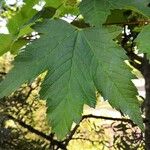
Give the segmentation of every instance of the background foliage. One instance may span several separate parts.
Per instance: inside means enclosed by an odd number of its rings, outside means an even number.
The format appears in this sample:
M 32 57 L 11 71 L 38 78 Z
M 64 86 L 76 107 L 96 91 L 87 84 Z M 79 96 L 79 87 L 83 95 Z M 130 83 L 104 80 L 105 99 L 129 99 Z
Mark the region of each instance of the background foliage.
M 7 21 L 8 34 L 0 34 L 0 55 L 2 56 L 1 73 L 0 93 L 1 101 L 2 125 L 2 131 L 6 129 L 14 138 L 19 139 L 22 134 L 21 140 L 17 140 L 18 144 L 10 139 L 6 143 L 5 148 L 11 143 L 15 150 L 16 146 L 25 142 L 29 142 L 29 149 L 41 149 L 40 144 L 45 149 L 55 149 L 60 148 L 65 149 L 68 144 L 70 148 L 78 142 L 86 141 L 98 148 L 102 147 L 106 148 L 115 147 L 122 149 L 136 149 L 144 146 L 142 131 L 144 129 L 139 99 L 137 98 L 138 94 L 137 90 L 131 80 L 136 77 L 132 73 L 134 68 L 139 69 L 141 57 L 138 53 L 145 53 L 149 56 L 149 39 L 150 31 L 149 23 L 150 9 L 148 0 L 121 1 L 107 0 L 84 0 L 80 1 L 72 0 L 55 0 L 57 1 L 48 0 L 43 1 L 35 0 L 31 1 L 27 0 L 22 3 L 7 4 L 5 1 L 1 1 L 1 18 Z M 89 117 L 96 118 L 95 116 L 88 116 L 88 112 L 84 117 L 83 108 L 85 104 L 94 108 L 99 101 L 99 95 L 109 102 L 112 107 L 121 112 L 123 119 L 120 123 L 112 122 L 110 127 L 113 132 L 121 133 L 122 137 L 118 134 L 114 135 L 112 144 L 110 144 L 110 137 L 102 136 L 106 134 L 105 127 L 99 126 L 95 120 L 88 119 Z M 85 129 L 90 122 L 90 128 L 87 132 L 93 133 L 93 137 L 86 136 L 82 137 L 83 129 L 81 124 L 83 123 Z M 15 120 L 20 128 L 7 127 L 7 121 L 4 120 Z M 4 61 L 8 54 L 11 59 L 6 67 Z M 38 135 L 33 138 L 29 131 Z M 23 127 L 29 130 L 24 132 Z M 3 131 L 3 139 L 6 139 Z M 5 143 L 2 139 L 1 143 Z M 135 124 L 141 128 L 139 129 Z

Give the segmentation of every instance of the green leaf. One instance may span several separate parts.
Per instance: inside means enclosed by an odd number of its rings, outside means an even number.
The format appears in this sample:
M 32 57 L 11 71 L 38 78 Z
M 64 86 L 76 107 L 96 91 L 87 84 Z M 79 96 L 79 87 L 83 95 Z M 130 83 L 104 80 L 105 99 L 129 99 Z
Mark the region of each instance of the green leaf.
M 136 39 L 135 42 L 137 42 L 138 49 L 142 52 L 147 54 L 150 60 L 150 25 L 148 25 L 144 27 Z
M 44 0 L 46 1 L 46 5 L 49 6 L 56 8 L 60 7 L 62 4 L 63 6 L 63 4 L 65 0 L 54 0 L 56 1 L 52 0 Z
M 0 34 L 0 56 L 7 52 L 9 50 L 12 43 L 13 38 L 12 37 L 10 34 Z
M 64 137 L 69 130 L 73 121 L 79 121 L 82 111 L 83 104 L 87 103 L 91 106 L 94 106 L 96 102 L 95 99 L 95 87 L 89 74 L 89 70 L 90 60 L 92 57 L 88 47 L 86 51 L 86 46 L 83 40 L 82 44 L 82 38 L 81 33 L 78 33 L 78 30 L 67 23 L 63 21 L 47 21 L 42 24 L 36 25 L 36 31 L 42 33 L 40 40 L 37 40 L 32 44 L 26 47 L 25 51 L 16 57 L 14 68 L 6 78 L 1 84 L 0 89 L 1 93 L 1 97 L 9 94 L 19 87 L 23 83 L 29 81 L 33 79 L 39 74 L 48 69 L 48 74 L 42 86 L 41 94 L 42 98 L 47 99 L 49 108 L 48 111 L 48 115 L 51 121 L 52 126 L 54 131 L 60 137 Z M 6 86 L 2 89 L 3 84 Z M 16 76 L 20 77 L 16 80 Z
M 52 7 L 44 7 L 41 11 L 37 12 L 31 19 L 30 17 L 30 21 L 29 19 L 20 30 L 19 35 L 18 33 L 18 37 L 25 36 L 23 35 L 28 34 L 32 32 L 33 31 L 34 31 L 31 27 L 33 24 L 40 20 L 48 18 L 47 19 L 53 18 L 52 17 L 55 15 L 56 9 Z
M 10 48 L 10 52 L 13 54 L 17 54 L 19 50 L 29 42 L 28 40 L 23 38 L 20 38 L 18 39 L 12 43 L 11 47 Z
M 84 103 L 94 107 L 96 102 L 95 93 L 96 89 L 103 94 L 104 97 L 109 99 L 113 107 L 115 107 L 131 117 L 136 124 L 142 126 L 142 121 L 140 114 L 139 106 L 136 97 L 136 90 L 131 81 L 132 76 L 123 61 L 127 58 L 123 52 L 112 40 L 117 34 L 116 30 L 108 30 L 104 28 L 90 28 L 81 30 L 76 28 L 62 20 L 46 20 L 45 22 L 34 25 L 35 30 L 40 33 L 41 37 L 37 40 L 27 46 L 24 51 L 17 56 L 14 63 L 14 67 L 7 76 L 5 80 L 1 82 L 0 87 L 1 92 L 0 97 L 8 95 L 26 82 L 30 82 L 34 79 L 41 73 L 45 71 L 48 72 L 41 88 L 40 94 L 43 99 L 47 99 L 48 111 L 48 117 L 52 126 L 52 129 L 59 138 L 63 138 L 69 131 L 73 121 L 77 122 L 80 120 Z M 15 79 L 17 75 L 19 78 Z
M 127 22 L 128 20 L 128 15 L 126 15 L 126 10 L 114 9 L 115 10 L 110 10 L 111 12 L 111 14 L 107 17 L 106 24 L 110 25 L 108 24 L 112 25 L 110 24 L 115 24 L 115 23 L 119 25 L 119 24 L 123 23 L 123 24 Z
M 30 27 L 28 27 L 24 28 L 23 26 L 37 11 L 33 9 L 33 6 L 40 0 L 36 0 L 30 1 L 31 0 L 26 0 L 26 2 L 22 8 L 21 9 L 21 10 L 16 13 L 8 22 L 7 26 L 10 33 L 9 35 L 0 34 L 0 44 L 1 42 L 0 51 L 0 56 L 8 51 L 11 51 L 13 47 L 13 53 L 14 51 L 17 52 L 23 45 L 24 44 L 28 43 L 24 41 L 19 39 L 19 42 L 18 39 L 20 37 L 23 35 L 23 36 L 28 33 L 32 31 Z M 18 32 L 22 31 L 21 32 L 21 33 Z
M 79 14 L 79 10 L 77 6 L 78 4 L 77 0 L 54 0 L 56 1 L 52 0 L 45 0 L 46 2 L 46 6 L 56 8 L 57 10 L 55 16 L 57 18 L 62 17 L 66 14 L 78 15 Z
M 52 7 L 44 7 L 43 9 L 35 14 L 28 23 L 30 24 L 31 23 L 32 24 L 33 23 L 39 19 L 44 18 L 42 19 L 47 19 L 45 18 L 49 19 L 53 17 L 56 11 L 56 9 Z
M 13 36 L 10 34 L 0 34 L 0 56 L 9 51 L 14 54 L 16 54 L 20 48 L 21 48 L 26 45 L 28 41 L 23 38 L 20 38 L 15 40 Z
M 21 37 L 32 32 L 34 30 L 29 27 L 39 19 L 44 18 L 51 18 L 55 13 L 56 9 L 47 7 L 48 8 L 44 8 L 40 11 L 38 12 L 32 8 L 39 0 L 33 0 L 32 2 L 28 0 L 26 0 L 26 2 L 19 12 L 17 12 L 8 22 L 8 26 L 7 24 L 10 33 L 9 35 L 1 34 L 0 35 L 0 44 L 1 42 L 0 51 L 0 56 L 8 51 L 12 51 L 10 52 L 14 54 L 18 53 L 18 51 L 22 46 L 26 45 L 27 41 L 28 40 L 25 40 Z
M 95 85 L 98 90 L 102 95 L 104 98 L 108 100 L 110 104 L 118 110 L 120 110 L 125 114 L 129 116 L 132 120 L 142 128 L 143 128 L 141 116 L 141 113 L 139 109 L 139 104 L 137 98 L 136 100 L 137 90 L 131 81 L 131 79 L 135 77 L 130 73 L 129 69 L 125 64 L 123 61 L 127 58 L 124 54 L 122 49 L 111 40 L 116 36 L 116 32 L 111 31 L 107 31 L 108 29 L 103 27 L 100 31 L 98 28 L 97 28 L 84 33 L 90 46 L 92 50 L 94 50 L 97 61 L 98 62 L 93 62 L 93 63 L 92 67 L 96 69 L 93 70 L 93 77 Z
M 110 11 L 113 9 L 128 9 L 133 10 L 144 15 L 148 17 L 150 16 L 150 10 L 149 6 L 148 8 L 149 0 L 82 0 L 82 2 L 80 4 L 80 9 L 81 13 L 84 17 L 86 21 L 94 25 L 102 25 L 106 20 L 108 15 L 110 15 Z
M 39 0 L 26 0 L 24 5 L 19 12 L 17 12 L 15 16 L 14 16 L 8 21 L 8 25 L 7 26 L 9 30 L 10 33 L 16 35 L 14 34 L 18 34 L 18 33 L 25 23 L 31 19 L 31 17 L 35 15 L 37 11 L 34 9 L 33 8 L 34 5 L 38 3 Z

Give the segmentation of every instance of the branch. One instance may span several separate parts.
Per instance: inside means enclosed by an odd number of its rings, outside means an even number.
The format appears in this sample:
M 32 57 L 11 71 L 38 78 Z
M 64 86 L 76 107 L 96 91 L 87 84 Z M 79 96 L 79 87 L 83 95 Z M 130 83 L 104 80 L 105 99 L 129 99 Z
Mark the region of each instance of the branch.
M 102 24 L 107 26 L 108 25 L 132 25 L 145 24 L 145 25 L 150 24 L 150 20 L 138 20 L 140 21 L 130 22 L 114 22 L 110 23 L 106 23 Z
M 133 61 L 129 61 L 130 64 L 135 68 L 140 71 L 142 71 L 142 65 L 137 63 Z
M 42 132 L 39 131 L 33 128 L 32 126 L 28 125 L 25 123 L 17 119 L 10 115 L 6 114 L 5 113 L 6 118 L 7 116 L 8 118 L 13 120 L 23 127 L 27 129 L 31 132 L 39 136 L 40 136 L 45 139 L 49 141 L 55 145 L 59 148 L 64 149 L 65 150 L 66 148 L 66 146 L 60 141 L 56 141 L 58 140 L 53 139 L 53 134 L 47 135 Z
M 132 124 L 134 124 L 132 120 L 124 118 L 116 118 L 101 116 L 97 116 L 90 114 L 89 115 L 85 115 L 81 118 L 83 119 L 81 120 L 89 118 L 102 119 L 115 121 L 119 121 L 126 122 Z
M 73 136 L 77 130 L 80 126 L 80 122 L 81 123 L 83 119 L 82 118 L 78 124 L 76 124 L 76 125 L 73 130 L 72 130 L 67 138 L 63 141 L 65 144 L 67 146 L 71 139 L 72 141 L 73 137 Z
M 124 50 L 126 51 L 128 56 L 132 61 L 136 60 L 140 62 L 144 61 L 143 60 L 143 57 L 140 56 L 136 54 L 132 51 L 130 51 Z
M 101 116 L 97 116 L 90 114 L 86 115 L 83 115 L 82 118 L 78 124 L 76 124 L 76 125 L 70 133 L 68 137 L 63 141 L 65 144 L 67 146 L 71 139 L 72 141 L 73 137 L 73 136 L 77 130 L 80 126 L 80 124 L 83 120 L 88 118 L 101 119 L 109 120 L 116 121 L 120 121 L 129 123 L 133 125 L 135 125 L 132 120 L 123 118 L 116 118 Z
M 130 61 L 129 61 L 132 66 L 138 70 L 141 71 L 142 67 L 143 57 L 142 57 L 137 54 L 135 54 L 134 49 L 135 45 L 134 41 L 138 34 L 136 34 L 138 33 L 134 34 L 131 32 L 132 33 L 128 35 L 126 29 L 125 25 L 124 28 L 124 30 L 123 37 L 120 44 L 121 44 L 122 48 L 126 51 L 126 55 L 127 55 Z M 129 46 L 128 44 L 129 40 L 131 42 Z M 131 28 L 130 31 L 132 31 Z M 133 38 L 132 40 L 130 39 Z

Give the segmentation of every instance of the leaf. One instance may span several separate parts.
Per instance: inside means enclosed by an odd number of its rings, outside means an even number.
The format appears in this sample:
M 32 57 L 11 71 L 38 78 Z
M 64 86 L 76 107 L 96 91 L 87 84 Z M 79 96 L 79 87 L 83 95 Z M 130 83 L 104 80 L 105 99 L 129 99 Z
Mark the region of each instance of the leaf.
M 45 0 L 46 2 L 46 6 L 56 8 L 57 10 L 55 16 L 57 18 L 62 17 L 67 14 L 70 14 L 75 15 L 79 14 L 79 10 L 77 6 L 78 4 L 77 0 L 54 0 L 56 1 L 52 0 Z
M 8 25 L 7 25 L 9 29 L 10 33 L 9 35 L 0 34 L 0 41 L 1 45 L 0 50 L 0 55 L 1 55 L 7 52 L 7 51 L 11 51 L 11 53 L 16 54 L 21 47 L 27 44 L 27 40 L 25 40 L 21 37 L 32 32 L 34 30 L 29 27 L 39 19 L 44 18 L 51 18 L 55 13 L 56 9 L 48 7 L 42 9 L 41 11 L 37 12 L 37 11 L 33 9 L 33 6 L 40 0 L 36 0 L 32 1 L 33 2 L 27 0 L 25 4 L 17 14 L 9 20 Z
M 118 24 L 118 25 L 122 23 L 124 24 L 124 23 L 128 21 L 128 15 L 129 17 L 128 13 L 126 16 L 127 11 L 126 13 L 126 10 L 114 9 L 115 10 L 110 10 L 111 12 L 111 14 L 107 17 L 106 24 L 111 24 L 109 25 L 114 24 Z M 130 12 L 129 13 L 130 15 Z
M 146 25 L 148 26 L 145 26 L 139 34 L 135 41 L 136 42 L 137 42 L 138 49 L 142 52 L 148 54 L 148 58 L 150 58 L 150 25 Z
M 140 114 L 139 106 L 136 97 L 136 90 L 131 81 L 132 76 L 123 61 L 126 57 L 123 52 L 112 40 L 117 33 L 115 28 L 114 31 L 103 28 L 90 28 L 81 30 L 76 28 L 62 20 L 46 20 L 45 22 L 35 25 L 34 28 L 37 32 L 41 33 L 41 38 L 35 41 L 26 47 L 24 51 L 17 56 L 14 63 L 14 67 L 7 76 L 5 80 L 1 82 L 0 87 L 1 92 L 0 97 L 8 95 L 21 86 L 24 82 L 30 82 L 41 73 L 48 70 L 47 76 L 42 84 L 40 94 L 43 99 L 47 99 L 48 111 L 48 117 L 52 126 L 52 129 L 59 138 L 63 138 L 69 131 L 73 121 L 77 122 L 80 120 L 84 103 L 94 107 L 96 102 L 95 97 L 96 88 L 105 98 L 109 98 L 111 104 L 131 117 L 138 125 L 142 126 L 142 121 Z M 15 79 L 17 75 L 19 78 Z
M 26 0 L 26 2 L 24 6 L 22 7 L 20 11 L 15 14 L 8 22 L 7 26 L 10 33 L 9 35 L 0 34 L 0 45 L 1 43 L 0 50 L 0 56 L 8 51 L 11 51 L 13 47 L 13 51 L 17 52 L 23 45 L 27 43 L 27 40 L 26 42 L 23 40 L 17 39 L 20 37 L 23 35 L 23 36 L 28 33 L 32 31 L 33 30 L 29 29 L 31 27 L 25 28 L 23 28 L 23 26 L 36 12 L 37 11 L 32 8 L 39 0 L 35 0 L 31 1 L 30 0 Z M 19 33 L 21 30 L 21 34 Z
M 52 7 L 44 7 L 41 11 L 37 12 L 29 21 L 27 24 L 32 24 L 33 23 L 39 19 L 43 18 L 45 19 L 48 18 L 46 19 L 50 18 L 49 19 L 53 17 L 55 15 L 56 9 Z
M 16 35 L 14 34 L 18 34 L 19 31 L 28 20 L 29 22 L 29 18 L 30 20 L 32 16 L 35 16 L 33 15 L 37 12 L 34 8 L 33 10 L 33 6 L 37 3 L 38 3 L 39 0 L 35 0 L 29 1 L 31 0 L 26 0 L 26 2 L 19 12 L 15 13 L 17 14 L 11 18 L 8 22 L 7 26 L 9 30 L 10 33 Z
M 79 34 L 77 29 L 71 26 L 63 21 L 49 21 L 44 23 L 41 25 L 35 27 L 37 31 L 43 34 L 40 39 L 36 41 L 32 44 L 26 47 L 26 50 L 17 57 L 15 61 L 14 68 L 7 77 L 1 85 L 0 89 L 1 93 L 1 97 L 9 94 L 19 87 L 23 83 L 29 81 L 33 79 L 39 74 L 47 70 L 49 71 L 47 76 L 42 86 L 41 94 L 42 98 L 47 99 L 49 108 L 48 113 L 53 129 L 59 137 L 64 137 L 69 130 L 73 121 L 79 121 L 82 111 L 83 104 L 86 103 L 90 105 L 90 106 L 94 106 L 96 102 L 95 99 L 95 87 L 89 74 L 89 69 L 87 66 L 89 65 L 91 57 L 89 49 L 85 50 L 86 46 L 83 40 L 82 44 L 82 36 Z M 20 77 L 16 81 L 16 75 Z M 6 87 L 2 88 L 3 84 Z
M 19 50 L 29 42 L 29 41 L 23 38 L 20 38 L 15 41 L 13 43 L 10 48 L 10 52 L 13 54 L 17 54 L 18 53 L 18 49 Z
M 0 34 L 0 56 L 9 51 L 14 54 L 16 54 L 20 48 L 21 48 L 26 45 L 28 41 L 22 38 L 17 39 L 15 40 L 13 36 L 10 34 Z
M 56 1 L 52 0 L 44 0 L 46 1 L 46 5 L 49 6 L 56 8 L 61 7 L 59 6 L 63 5 L 63 3 L 67 0 L 54 0 Z
M 56 9 L 52 7 L 45 7 L 40 11 L 36 13 L 36 14 L 32 16 L 33 17 L 29 19 L 20 30 L 19 35 L 18 33 L 18 37 L 21 37 L 25 35 L 26 34 L 28 34 L 32 32 L 33 31 L 34 31 L 31 27 L 33 24 L 40 20 L 48 18 L 47 19 L 53 18 L 52 17 L 55 15 Z
M 10 48 L 12 41 L 12 36 L 9 34 L 0 34 L 0 55 L 2 55 L 7 52 Z
M 105 99 L 108 99 L 109 103 L 118 110 L 120 110 L 125 114 L 129 116 L 132 120 L 142 128 L 143 128 L 141 116 L 141 113 L 139 109 L 139 104 L 137 98 L 136 100 L 137 91 L 133 84 L 131 80 L 134 76 L 130 73 L 129 68 L 124 64 L 123 60 L 127 59 L 123 52 L 124 51 L 111 40 L 117 35 L 114 36 L 114 32 L 107 31 L 107 28 L 101 28 L 101 31 L 97 28 L 84 33 L 87 35 L 85 35 L 92 50 L 93 49 L 94 50 L 97 61 L 93 63 L 92 67 L 95 68 L 93 73 L 93 77 L 95 85 L 97 89 L 102 95 Z
M 94 25 L 102 25 L 106 20 L 108 15 L 110 15 L 110 11 L 113 9 L 128 9 L 133 10 L 144 15 L 148 17 L 150 16 L 150 10 L 149 6 L 148 8 L 149 0 L 82 0 L 82 2 L 80 4 L 80 9 L 81 13 L 84 17 L 86 21 Z

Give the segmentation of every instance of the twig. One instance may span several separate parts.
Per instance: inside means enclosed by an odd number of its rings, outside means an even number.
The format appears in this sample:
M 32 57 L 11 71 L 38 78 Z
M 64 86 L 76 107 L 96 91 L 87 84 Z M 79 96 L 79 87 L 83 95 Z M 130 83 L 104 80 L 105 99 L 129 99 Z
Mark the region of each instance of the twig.
M 80 126 L 80 124 L 83 120 L 88 118 L 101 119 L 109 120 L 116 121 L 120 121 L 129 123 L 133 125 L 135 125 L 132 120 L 123 118 L 116 118 L 101 116 L 97 116 L 91 114 L 87 115 L 82 116 L 82 118 L 78 124 L 76 124 L 76 125 L 70 133 L 70 134 L 63 142 L 65 143 L 66 147 L 70 141 L 70 139 L 71 141 L 75 133 Z
M 145 25 L 150 24 L 150 20 L 138 20 L 140 21 L 130 22 L 114 22 L 110 23 L 106 23 L 102 24 L 107 26 L 108 25 L 132 25 L 145 24 Z
M 76 125 L 73 130 L 72 130 L 67 138 L 63 141 L 65 143 L 66 147 L 70 141 L 70 139 L 71 141 L 75 133 L 80 126 L 80 122 L 81 123 L 83 119 L 81 119 L 78 125 L 77 123 Z
M 89 118 L 102 119 L 115 121 L 119 121 L 126 122 L 132 124 L 134 124 L 132 120 L 124 118 L 116 118 L 101 116 L 97 116 L 90 114 L 89 115 L 85 115 L 81 118 L 83 119 L 81 120 Z
M 42 132 L 38 131 L 38 130 L 33 128 L 32 126 L 28 125 L 22 121 L 19 120 L 8 114 L 5 114 L 6 118 L 7 116 L 8 118 L 13 120 L 23 127 L 27 129 L 31 132 L 37 135 L 42 137 L 42 138 L 46 139 L 51 142 L 59 148 L 64 149 L 65 150 L 66 148 L 66 146 L 60 141 L 56 141 L 58 140 L 53 139 L 53 134 L 47 135 Z

